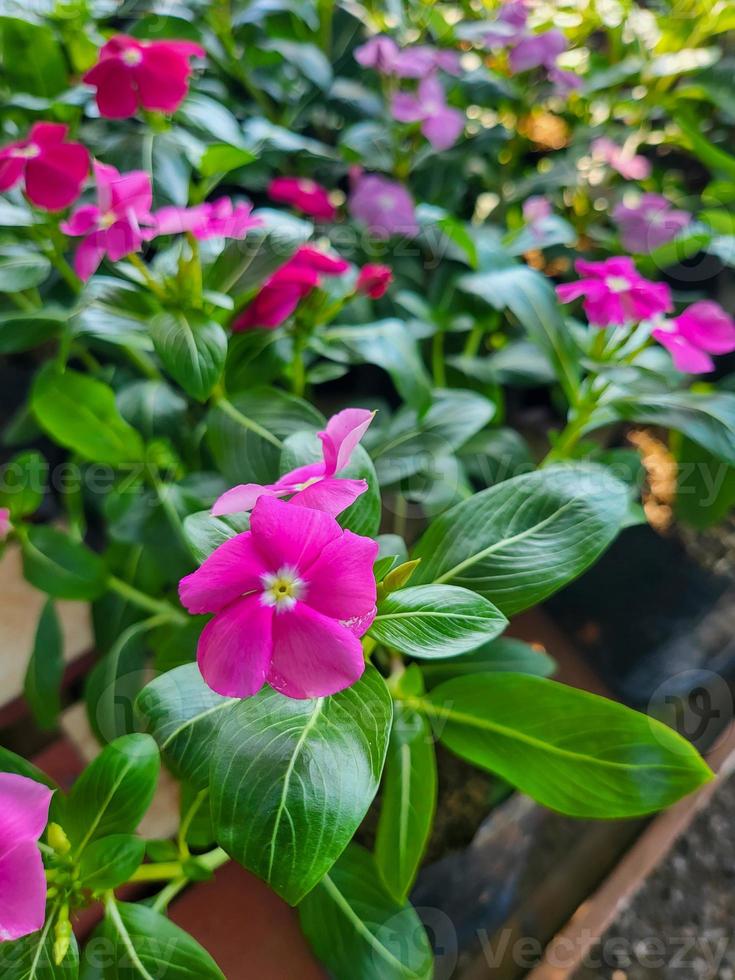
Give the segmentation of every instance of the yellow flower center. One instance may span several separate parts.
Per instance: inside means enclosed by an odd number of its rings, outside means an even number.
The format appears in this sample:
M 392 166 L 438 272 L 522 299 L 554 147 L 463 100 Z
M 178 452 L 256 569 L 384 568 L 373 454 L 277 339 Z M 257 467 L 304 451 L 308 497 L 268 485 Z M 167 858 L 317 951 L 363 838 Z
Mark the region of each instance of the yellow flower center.
M 297 570 L 290 566 L 284 566 L 275 573 L 266 573 L 261 576 L 261 581 L 263 585 L 263 591 L 261 595 L 261 604 L 275 608 L 276 612 L 290 611 L 294 608 L 298 600 L 303 597 L 305 590 L 305 584 L 298 574 Z

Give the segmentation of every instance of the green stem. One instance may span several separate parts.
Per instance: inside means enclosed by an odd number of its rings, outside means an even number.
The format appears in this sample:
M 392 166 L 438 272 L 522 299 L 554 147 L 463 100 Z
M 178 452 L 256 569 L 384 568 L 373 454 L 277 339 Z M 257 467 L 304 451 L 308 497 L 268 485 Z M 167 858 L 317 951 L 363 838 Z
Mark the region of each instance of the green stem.
M 45 252 L 49 259 L 73 292 L 77 294 L 81 292 L 83 287 L 83 283 L 63 256 L 53 249 L 49 249 Z
M 213 398 L 214 404 L 235 421 L 239 424 L 253 432 L 279 449 L 281 449 L 283 445 L 282 441 L 272 433 L 256 422 L 243 414 L 222 394 L 216 394 Z
M 480 324 L 476 324 L 471 330 L 468 335 L 464 346 L 463 355 L 466 357 L 475 357 L 480 348 L 484 334 L 484 327 Z
M 333 0 L 318 0 L 319 26 L 319 31 L 320 45 L 325 55 L 330 58 L 332 46 L 332 25 L 334 5 Z
M 131 252 L 125 258 L 140 272 L 144 279 L 150 290 L 158 299 L 163 300 L 166 298 L 166 293 L 162 286 L 156 281 L 143 261 L 136 253 Z
M 180 516 L 177 511 L 170 498 L 170 493 L 171 487 L 161 482 L 155 474 L 151 474 L 151 479 L 157 494 L 159 501 L 173 531 L 187 554 L 196 560 L 197 557 L 192 548 L 191 544 L 186 536 Z
M 183 868 L 181 863 L 177 861 L 166 862 L 143 864 L 137 869 L 129 880 L 130 882 L 155 881 L 167 881 L 181 877 L 184 873 Z
M 25 312 L 36 312 L 36 305 L 20 292 L 10 292 L 6 294 L 19 308 Z
M 433 335 L 432 346 L 432 369 L 433 379 L 435 387 L 442 388 L 446 387 L 446 376 L 444 356 L 444 331 L 439 330 Z
M 162 380 L 162 375 L 151 358 L 146 352 L 127 345 L 122 345 L 122 348 L 128 358 L 140 371 L 146 377 L 153 380 Z
M 109 576 L 107 584 L 110 589 L 133 604 L 152 613 L 163 615 L 170 621 L 183 625 L 189 622 L 187 616 L 167 601 L 154 599 L 131 585 L 114 576 Z
M 181 822 L 178 834 L 178 842 L 180 858 L 182 861 L 187 859 L 190 855 L 188 844 L 186 839 L 192 823 L 201 806 L 206 799 L 209 793 L 208 789 L 204 789 L 197 794 Z
M 304 359 L 303 344 L 296 338 L 291 366 L 291 374 L 292 390 L 293 394 L 299 397 L 303 397 L 306 386 L 306 379 Z

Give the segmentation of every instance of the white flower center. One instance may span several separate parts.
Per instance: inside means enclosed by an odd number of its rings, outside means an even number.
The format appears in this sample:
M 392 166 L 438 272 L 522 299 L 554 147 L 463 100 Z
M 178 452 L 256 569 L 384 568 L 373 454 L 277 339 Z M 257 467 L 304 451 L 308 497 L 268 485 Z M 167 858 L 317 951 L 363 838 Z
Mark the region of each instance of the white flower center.
M 299 189 L 305 193 L 313 193 L 316 189 L 316 184 L 314 181 L 307 178 L 301 178 L 298 182 Z
M 306 589 L 306 584 L 299 576 L 297 570 L 291 566 L 284 566 L 275 573 L 266 573 L 261 576 L 261 581 L 263 585 L 263 590 L 260 601 L 263 605 L 274 607 L 277 612 L 283 612 L 292 610 L 299 599 L 303 597 Z
M 38 157 L 41 151 L 39 146 L 35 143 L 31 143 L 26 146 L 14 148 L 11 152 L 11 156 L 15 158 L 26 159 L 30 159 Z
M 142 53 L 139 49 L 130 47 L 124 50 L 121 55 L 121 58 L 125 64 L 131 67 L 138 66 L 141 62 L 143 57 Z
M 626 278 L 618 276 L 609 276 L 604 279 L 605 284 L 610 291 L 616 293 L 623 293 L 629 291 L 630 285 Z
M 296 492 L 302 491 L 315 484 L 320 482 L 323 478 L 320 476 L 315 476 L 308 479 L 300 484 L 295 485 Z
M 98 220 L 98 227 L 102 230 L 106 230 L 116 223 L 117 217 L 114 212 L 108 211 L 101 215 Z
M 389 210 L 393 208 L 394 202 L 392 194 L 388 193 L 384 193 L 377 196 L 377 203 L 379 207 L 385 210 Z

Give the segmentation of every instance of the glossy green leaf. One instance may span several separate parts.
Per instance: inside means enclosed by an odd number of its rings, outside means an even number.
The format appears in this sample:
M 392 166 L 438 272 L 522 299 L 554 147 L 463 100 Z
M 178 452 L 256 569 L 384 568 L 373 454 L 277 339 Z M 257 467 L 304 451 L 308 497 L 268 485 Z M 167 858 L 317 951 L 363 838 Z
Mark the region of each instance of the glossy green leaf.
M 260 877 L 292 905 L 298 903 L 326 873 L 353 836 L 376 793 L 385 758 L 392 717 L 392 702 L 382 677 L 369 665 L 361 681 L 332 697 L 303 700 L 288 699 L 267 687 L 227 712 L 212 752 L 210 782 L 213 823 L 218 843 L 236 860 Z
M 145 850 L 145 842 L 140 838 L 127 834 L 113 834 L 94 841 L 85 849 L 80 862 L 79 875 L 84 887 L 93 890 L 104 890 L 114 888 L 128 881 L 143 861 Z
M 65 315 L 46 309 L 39 312 L 14 312 L 0 314 L 0 354 L 11 354 L 32 349 L 45 342 L 59 333 L 66 319 Z
M 54 598 L 76 600 L 91 600 L 101 595 L 106 589 L 107 573 L 103 560 L 83 544 L 50 525 L 32 525 L 23 533 L 21 539 L 24 577 L 33 585 Z
M 44 493 L 48 485 L 48 464 L 42 455 L 33 449 L 18 453 L 9 460 L 0 473 L 0 506 L 8 507 L 12 518 L 16 519 L 34 513 L 42 503 Z
M 491 602 L 475 592 L 454 586 L 438 585 L 424 585 L 405 588 L 391 593 L 379 602 L 377 615 L 370 629 L 370 635 L 377 641 L 412 657 L 428 659 L 450 657 L 470 651 L 501 633 L 507 625 L 507 619 Z
M 591 465 L 572 465 L 545 468 L 507 480 L 460 503 L 433 522 L 411 556 L 422 560 L 412 579 L 412 584 L 449 583 L 478 592 L 491 600 L 505 615 L 512 615 L 547 598 L 590 566 L 617 536 L 628 509 L 628 488 L 602 467 Z
M 51 262 L 36 250 L 24 246 L 12 245 L 0 246 L 0 292 L 16 292 L 38 286 L 47 278 L 51 268 Z
M 166 369 L 188 394 L 200 401 L 205 401 L 222 376 L 227 352 L 227 336 L 221 325 L 201 314 L 177 312 L 166 312 L 154 317 L 150 325 L 151 334 L 155 348 Z
M 120 411 L 125 420 L 139 431 L 147 439 L 161 436 L 180 437 L 185 429 L 185 418 L 187 410 L 186 400 L 165 381 L 147 379 L 135 381 L 127 385 L 118 392 L 117 403 Z
M 76 941 L 73 936 L 69 948 L 61 964 L 57 966 L 54 961 L 53 949 L 54 945 L 54 918 L 49 915 L 42 929 L 14 942 L 3 942 L 0 946 L 0 974 L 4 980 L 77 980 L 79 973 L 79 951 Z
M 351 844 L 336 864 L 300 905 L 299 912 L 302 929 L 316 954 L 338 980 L 428 980 L 433 976 L 433 954 L 425 931 L 414 909 L 394 899 L 381 880 L 371 855 L 357 844 Z
M 735 506 L 735 467 L 729 466 L 699 445 L 683 437 L 676 449 L 677 475 L 676 514 L 678 519 L 695 528 L 702 530 L 715 525 L 724 520 Z
M 63 650 L 63 639 L 59 622 L 53 602 L 49 598 L 44 606 L 37 625 L 33 649 L 25 676 L 24 691 L 25 698 L 38 725 L 42 728 L 53 728 L 56 723 L 60 708 L 60 687 L 64 669 Z
M 421 672 L 428 688 L 457 677 L 494 672 L 526 673 L 544 677 L 552 675 L 556 669 L 556 664 L 549 655 L 522 641 L 511 637 L 503 636 L 482 645 L 470 653 L 446 660 L 431 661 L 421 664 Z
M 69 84 L 67 67 L 63 52 L 52 29 L 44 24 L 37 23 L 31 20 L 12 17 L 0 17 L 0 63 L 3 67 L 3 75 L 11 83 L 13 92 L 24 93 L 43 98 L 52 98 L 65 90 Z M 15 8 L 20 12 L 23 8 L 19 6 Z
M 225 541 L 239 533 L 248 529 L 249 523 L 249 514 L 237 514 L 220 517 L 214 517 L 209 510 L 197 512 L 186 517 L 183 522 L 184 532 L 194 557 L 201 563 L 220 545 Z
M 713 778 L 710 770 L 691 744 L 659 721 L 619 704 L 547 679 L 524 674 L 498 673 L 457 678 L 435 687 L 428 696 L 412 698 L 409 705 L 426 713 L 442 742 L 461 757 L 500 776 L 546 806 L 576 817 L 616 818 L 643 815 L 664 808 Z
M 203 176 L 211 176 L 217 174 L 224 174 L 246 165 L 255 159 L 255 155 L 250 151 L 241 147 L 230 145 L 226 143 L 216 143 L 208 146 L 203 154 L 199 164 L 199 169 Z

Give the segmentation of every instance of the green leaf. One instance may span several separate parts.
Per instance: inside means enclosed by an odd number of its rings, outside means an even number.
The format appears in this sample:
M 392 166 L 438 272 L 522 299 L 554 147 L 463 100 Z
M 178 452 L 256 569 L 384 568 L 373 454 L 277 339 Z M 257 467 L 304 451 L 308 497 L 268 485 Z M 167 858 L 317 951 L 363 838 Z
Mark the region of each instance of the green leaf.
M 423 716 L 397 701 L 394 707 L 394 718 L 382 786 L 381 805 L 375 848 L 375 860 L 382 879 L 392 896 L 400 902 L 405 902 L 413 884 L 431 832 L 436 807 L 437 785 L 436 757 L 433 734 L 427 721 Z
M 27 20 L 10 17 L 0 17 L 0 63 L 3 67 L 3 76 L 14 93 L 27 93 L 33 96 L 53 98 L 68 87 L 68 72 L 63 52 L 50 27 Z
M 17 454 L 5 465 L 0 476 L 0 505 L 8 507 L 12 518 L 17 519 L 34 513 L 42 503 L 44 492 L 48 484 L 48 464 L 42 455 L 34 450 L 28 450 Z
M 299 912 L 302 929 L 318 957 L 335 977 L 356 980 L 429 980 L 433 974 L 433 955 L 424 929 L 414 909 L 392 898 L 379 876 L 371 854 L 352 843 L 332 869 L 300 905 Z
M 52 310 L 45 309 L 38 312 L 14 312 L 0 314 L 0 354 L 11 354 L 33 349 L 59 333 L 67 317 L 62 314 L 55 314 Z
M 85 770 L 74 785 L 66 801 L 64 828 L 79 855 L 91 841 L 113 834 L 134 832 L 148 808 L 156 788 L 160 764 L 158 748 L 150 736 L 142 734 L 130 734 L 117 739 L 104 748 L 100 754 Z
M 238 700 L 221 696 L 206 685 L 196 664 L 185 664 L 158 677 L 148 684 L 136 699 L 136 711 L 141 726 L 155 738 L 165 762 L 177 778 L 184 780 L 197 789 L 205 789 L 209 784 L 209 769 L 213 746 L 222 723 Z
M 63 640 L 59 622 L 53 602 L 49 598 L 44 606 L 39 619 L 34 642 L 34 646 L 25 676 L 24 694 L 35 720 L 41 728 L 48 729 L 55 727 L 60 709 L 60 687 L 64 669 L 63 650 Z
M 436 725 L 436 732 L 443 743 L 460 757 L 499 775 L 546 806 L 576 817 L 614 818 L 644 815 L 664 808 L 713 778 L 709 769 L 692 745 L 664 724 L 617 703 L 547 679 L 522 674 L 498 673 L 457 678 L 438 686 L 427 697 L 410 699 L 410 706 L 423 711 Z
M 412 657 L 428 659 L 450 657 L 470 651 L 502 632 L 507 625 L 507 619 L 493 604 L 475 592 L 453 586 L 425 585 L 406 588 L 391 593 L 379 603 L 377 615 L 370 629 L 370 635 L 377 641 Z
M 36 250 L 18 245 L 5 245 L 0 248 L 0 292 L 15 292 L 35 287 L 42 283 L 47 277 L 51 269 L 51 265 L 48 259 Z
M 693 114 L 682 105 L 674 115 L 674 120 L 689 143 L 695 156 L 715 174 L 721 173 L 733 178 L 735 177 L 735 157 L 709 142 L 706 137 L 702 135 L 699 121 Z
M 156 315 L 150 323 L 151 335 L 155 348 L 166 369 L 188 394 L 200 401 L 205 401 L 221 378 L 224 368 L 227 351 L 227 336 L 221 325 L 199 313 L 168 312 Z
M 526 673 L 544 677 L 550 676 L 556 669 L 556 664 L 549 655 L 518 639 L 503 636 L 486 643 L 470 653 L 445 661 L 433 661 L 421 664 L 421 672 L 428 688 L 456 677 L 494 672 Z
M 4 747 L 0 746 L 0 772 L 6 772 L 18 774 L 41 783 L 53 789 L 57 789 L 55 782 L 43 772 L 27 760 L 8 749 Z
M 160 977 L 171 980 L 225 980 L 224 976 L 208 952 L 188 934 L 155 910 L 144 905 L 122 903 L 113 900 L 107 903 L 105 921 L 94 937 L 101 936 L 112 943 L 112 949 L 105 950 L 104 980 L 156 980 Z M 96 943 L 92 942 L 88 948 L 94 949 Z
M 98 839 L 91 843 L 84 852 L 80 862 L 79 873 L 81 881 L 85 888 L 100 891 L 118 887 L 128 881 L 142 863 L 145 852 L 145 842 L 140 838 L 126 834 L 115 834 Z
M 195 558 L 200 564 L 218 547 L 225 541 L 239 533 L 248 529 L 249 523 L 249 517 L 245 514 L 238 514 L 215 517 L 207 510 L 188 515 L 183 522 L 184 533 Z
M 14 942 L 3 942 L 0 946 L 0 973 L 4 980 L 76 980 L 79 974 L 79 953 L 76 939 L 72 936 L 70 946 L 61 965 L 57 966 L 54 961 L 53 949 L 55 939 L 53 926 L 54 918 L 49 915 L 42 929 Z
M 419 542 L 412 557 L 422 559 L 412 579 L 412 584 L 451 583 L 477 592 L 492 601 L 505 615 L 512 615 L 547 598 L 590 566 L 617 536 L 628 510 L 628 488 L 602 467 L 591 465 L 571 465 L 545 468 L 504 481 L 455 506 L 435 520 Z
M 695 528 L 702 530 L 720 523 L 735 506 L 735 468 L 725 464 L 702 447 L 688 439 L 682 438 L 676 452 L 677 466 L 677 485 L 676 508 L 677 518 Z
M 290 904 L 297 904 L 325 874 L 353 836 L 376 793 L 385 758 L 392 716 L 392 702 L 382 677 L 369 665 L 361 681 L 334 696 L 300 701 L 287 698 L 268 688 L 228 710 L 212 753 L 211 780 L 212 817 L 217 840 L 227 853 L 261 878 Z
M 244 166 L 256 159 L 252 151 L 225 143 L 216 143 L 208 146 L 203 154 L 199 164 L 200 173 L 204 176 L 212 176 L 216 174 L 225 174 L 240 167 Z
M 59 444 L 96 463 L 123 465 L 141 461 L 144 457 L 144 449 L 141 437 L 119 414 L 112 389 L 102 382 L 69 369 L 62 373 L 56 370 L 53 364 L 49 364 L 38 373 L 32 390 L 31 407 L 41 427 Z
M 33 525 L 24 530 L 21 539 L 24 575 L 28 582 L 54 598 L 74 600 L 91 600 L 101 595 L 106 590 L 107 572 L 103 560 L 83 544 L 73 539 L 63 532 L 49 525 Z
M 125 420 L 140 432 L 147 440 L 160 436 L 179 437 L 185 429 L 187 402 L 182 396 L 163 380 L 146 380 L 135 381 L 120 389 L 117 398 L 118 407 Z
M 109 743 L 119 736 L 131 733 L 135 730 L 133 711 L 134 700 L 145 683 L 145 672 L 147 652 L 143 637 L 149 628 L 147 622 L 135 622 L 118 634 L 110 649 L 95 665 L 87 677 L 84 692 L 86 708 L 90 726 L 101 743 Z

